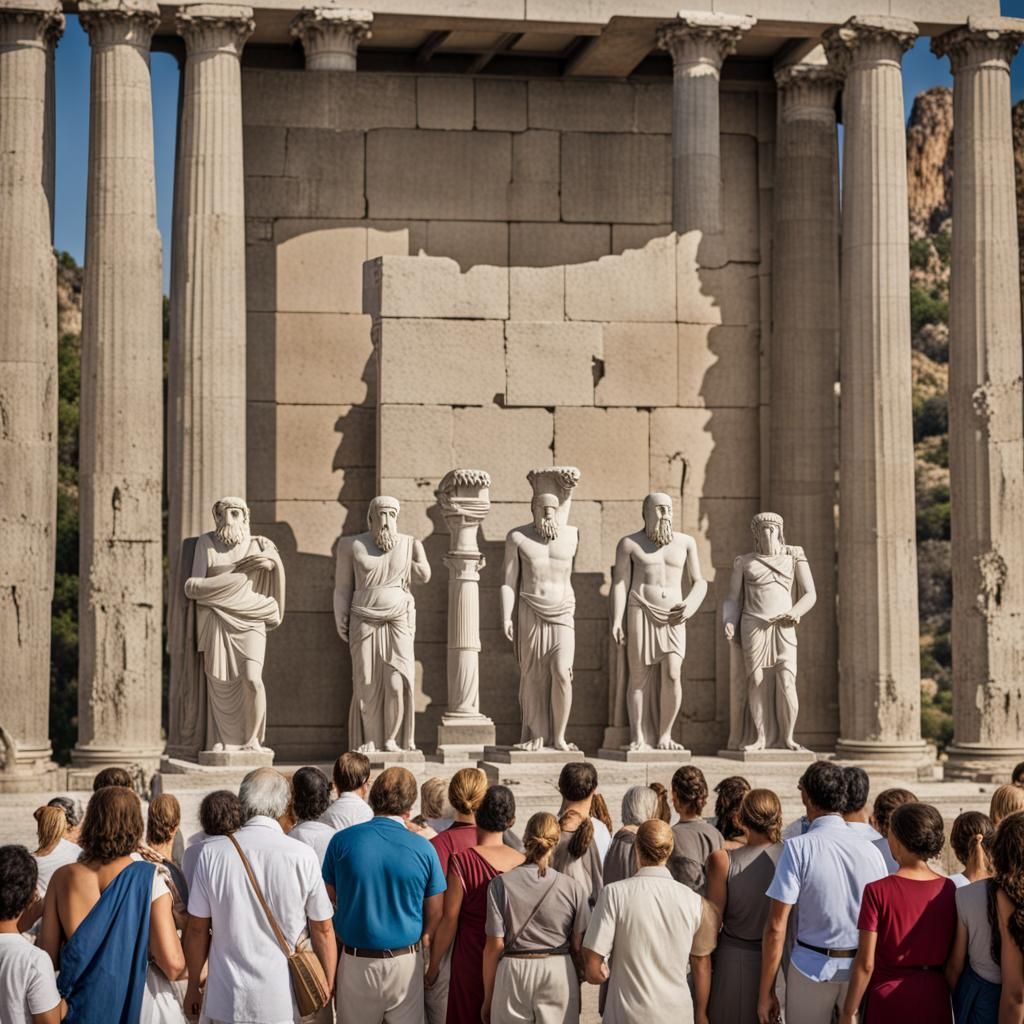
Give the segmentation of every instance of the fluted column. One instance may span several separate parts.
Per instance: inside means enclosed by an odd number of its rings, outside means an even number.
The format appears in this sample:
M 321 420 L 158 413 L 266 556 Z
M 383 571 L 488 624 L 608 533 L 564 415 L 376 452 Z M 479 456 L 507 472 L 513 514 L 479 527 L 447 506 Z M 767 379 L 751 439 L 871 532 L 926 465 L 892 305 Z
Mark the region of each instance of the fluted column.
M 360 42 L 371 37 L 372 13 L 366 10 L 319 7 L 302 11 L 291 23 L 291 35 L 301 41 L 304 50 L 307 70 L 356 71 L 357 51 Z
M 794 541 L 804 547 L 812 567 L 818 599 L 810 622 L 800 635 L 800 734 L 835 736 L 838 730 L 837 707 L 836 539 L 835 518 L 838 410 L 834 389 L 838 376 L 839 309 L 838 156 L 835 108 L 838 80 L 835 71 L 822 63 L 801 63 L 776 71 L 779 105 L 776 147 L 773 247 L 773 326 L 770 356 L 771 403 L 770 420 L 770 495 L 767 505 L 781 514 Z
M 926 749 L 920 737 L 920 683 L 915 525 L 914 454 L 912 433 L 909 295 L 909 237 L 901 57 L 917 36 L 916 26 L 903 18 L 856 17 L 824 34 L 829 60 L 846 79 L 843 94 L 844 134 L 842 234 L 839 575 L 840 755 L 852 757 L 919 757 Z
M 22 9 L 2 3 L 0 7 L 0 318 L 0 630 L 3 666 L 0 672 L 0 791 L 52 768 L 48 723 L 50 672 L 50 621 L 53 587 L 56 492 L 57 370 L 56 270 L 51 241 L 49 205 L 44 185 L 47 78 L 47 50 L 65 24 L 59 5 L 49 9 Z
M 155 768 L 161 751 L 162 491 L 163 433 L 161 240 L 157 228 L 149 44 L 160 17 L 156 0 L 81 0 L 78 14 L 91 42 L 90 133 L 83 302 L 80 484 L 79 738 L 72 758 L 77 765 L 141 763 Z
M 954 162 L 949 364 L 949 436 L 953 585 L 952 633 L 954 730 L 949 769 L 957 774 L 991 770 L 1000 759 L 1013 763 L 1024 757 L 1024 409 L 1022 405 L 1022 361 L 1013 144 L 1011 129 L 1010 64 L 1024 37 L 1024 20 L 969 18 L 966 25 L 933 40 L 934 53 L 949 57 L 954 77 Z
M 677 18 L 658 29 L 658 45 L 669 52 L 673 61 L 672 165 L 673 171 L 673 229 L 680 234 L 696 230 L 707 236 L 718 236 L 722 233 L 719 87 L 721 67 L 725 59 L 734 52 L 741 36 L 757 23 L 753 17 L 712 14 L 708 12 L 680 12 Z

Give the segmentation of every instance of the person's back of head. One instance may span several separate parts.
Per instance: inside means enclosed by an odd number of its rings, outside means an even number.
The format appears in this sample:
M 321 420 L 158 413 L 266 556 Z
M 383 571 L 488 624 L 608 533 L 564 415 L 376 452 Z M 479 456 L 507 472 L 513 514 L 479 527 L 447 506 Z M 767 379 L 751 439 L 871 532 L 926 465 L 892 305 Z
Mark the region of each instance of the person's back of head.
M 134 789 L 134 780 L 130 772 L 123 767 L 113 766 L 99 771 L 93 780 L 93 793 L 108 787 L 118 787 Z
M 589 762 L 569 762 L 564 765 L 560 773 L 558 783 L 558 790 L 565 800 L 571 802 L 579 802 L 590 798 L 598 786 L 598 774 L 594 765 Z
M 671 816 L 672 812 L 668 790 L 662 783 L 654 781 L 650 783 L 648 787 L 656 794 L 657 800 L 657 808 L 655 813 L 651 817 L 664 821 L 666 823 L 671 823 Z
M 415 776 L 407 769 L 397 766 L 392 766 L 384 770 L 375 780 L 369 795 L 369 803 L 376 816 L 407 816 L 415 803 L 417 795 L 417 786 Z
M 48 801 L 47 806 L 52 807 L 58 807 L 62 809 L 66 817 L 68 828 L 72 829 L 80 825 L 84 813 L 81 805 L 77 800 L 64 796 L 57 796 L 52 798 Z
M 906 802 L 895 808 L 889 821 L 889 837 L 894 838 L 909 854 L 918 859 L 926 861 L 938 856 L 941 852 L 945 843 L 944 826 L 942 816 L 936 808 L 928 804 L 917 802 Z
M 487 776 L 483 771 L 477 768 L 464 768 L 455 773 L 448 786 L 448 801 L 456 813 L 466 816 L 473 816 L 481 805 L 488 788 Z
M 0 845 L 0 921 L 7 922 L 17 920 L 35 897 L 38 878 L 38 866 L 35 859 L 23 845 Z
M 181 819 L 181 808 L 178 800 L 171 794 L 161 794 L 153 798 L 149 805 L 147 816 L 146 841 L 151 845 L 162 845 L 172 840 L 180 825 Z
M 83 821 L 79 843 L 82 849 L 81 861 L 102 865 L 136 852 L 143 835 L 144 829 L 140 799 L 133 789 L 117 786 L 108 786 L 95 791 L 89 801 Z
M 636 834 L 635 849 L 638 868 L 652 867 L 665 865 L 674 850 L 674 839 L 671 827 L 666 823 L 656 819 L 652 819 L 640 824 Z
M 481 804 L 476 813 L 476 826 L 479 831 L 502 834 L 514 825 L 516 807 L 514 795 L 510 789 L 502 785 L 492 785 L 488 789 Z
M 769 789 L 752 789 L 743 796 L 738 812 L 738 821 L 745 829 L 766 836 L 771 843 L 777 843 L 781 840 L 782 824 L 782 808 L 778 795 Z
M 713 788 L 716 794 L 715 813 L 715 825 L 726 840 L 738 839 L 742 834 L 738 819 L 739 808 L 744 796 L 751 788 L 749 781 L 740 775 L 723 779 Z
M 812 763 L 801 776 L 799 786 L 809 804 L 821 814 L 842 814 L 846 806 L 847 794 L 845 774 L 843 768 L 829 761 L 819 760 Z
M 701 815 L 708 798 L 708 786 L 703 772 L 696 765 L 683 765 L 674 772 L 671 782 L 672 793 L 678 807 L 682 812 L 697 816 Z
M 1019 949 L 1024 953 L 1024 812 L 1015 812 L 1002 819 L 997 828 L 991 846 L 993 877 L 990 888 L 989 919 L 993 934 L 992 945 L 992 954 L 996 964 L 1000 963 L 999 947 L 1000 929 L 997 922 L 994 895 L 997 890 L 1002 891 L 1011 904 L 1011 912 L 1008 922 L 1008 931 Z
M 222 836 L 231 834 L 242 826 L 242 805 L 237 795 L 225 789 L 208 793 L 202 800 L 199 810 L 199 819 L 203 832 L 210 836 Z
M 447 808 L 446 803 L 448 785 L 443 778 L 433 777 L 424 781 L 420 788 L 420 813 L 424 818 L 433 819 L 440 819 L 446 817 L 445 812 Z
M 1024 810 L 1024 786 L 1013 784 L 1008 784 L 999 787 L 993 794 L 991 798 L 989 815 L 994 825 L 998 826 L 1002 819 L 1013 813 Z
M 37 845 L 36 856 L 43 856 L 51 852 L 64 836 L 68 828 L 68 823 L 66 815 L 62 807 L 46 805 L 36 809 L 34 815 L 37 825 Z
M 549 812 L 538 812 L 530 817 L 523 835 L 523 843 L 525 855 L 525 863 L 539 865 L 539 872 L 542 876 L 546 871 L 547 861 L 560 839 L 560 831 L 557 819 Z
M 883 791 L 877 795 L 873 804 L 872 815 L 875 827 L 883 837 L 887 836 L 892 815 L 896 808 L 904 804 L 916 802 L 917 798 L 911 791 L 897 786 Z
M 299 769 L 292 775 L 292 806 L 296 819 L 300 821 L 317 821 L 329 807 L 331 782 L 320 768 L 308 766 Z
M 264 767 L 253 770 L 244 777 L 239 789 L 239 799 L 241 803 L 243 821 L 247 822 L 254 817 L 264 817 L 278 819 L 284 816 L 289 808 L 291 794 L 288 780 L 273 768 Z
M 1020 762 L 1014 767 L 1011 777 L 1011 782 L 1020 785 L 1024 785 L 1024 762 Z
M 621 807 L 621 817 L 623 826 L 637 826 L 648 820 L 658 818 L 659 795 L 648 786 L 637 785 L 629 788 L 623 796 Z
M 357 751 L 349 751 L 340 755 L 333 768 L 333 779 L 336 791 L 340 797 L 343 793 L 360 791 L 368 782 L 370 774 L 370 763 L 365 754 Z
M 866 806 L 869 794 L 870 782 L 868 774 L 861 768 L 857 766 L 848 766 L 843 769 L 846 786 L 846 801 L 843 811 L 844 816 L 850 817 L 860 814 Z
M 991 842 L 995 829 L 992 821 L 988 815 L 977 811 L 968 811 L 960 813 L 953 823 L 950 834 L 950 845 L 957 859 L 966 867 L 975 849 L 980 847 L 982 851 L 986 851 Z

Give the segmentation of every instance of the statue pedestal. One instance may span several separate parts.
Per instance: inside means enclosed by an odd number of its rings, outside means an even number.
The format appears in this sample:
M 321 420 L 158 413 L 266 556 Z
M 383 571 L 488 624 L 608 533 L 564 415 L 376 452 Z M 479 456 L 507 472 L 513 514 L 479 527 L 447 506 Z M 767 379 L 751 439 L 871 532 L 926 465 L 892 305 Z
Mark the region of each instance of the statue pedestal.
M 491 718 L 478 714 L 472 715 L 444 714 L 437 730 L 437 759 L 442 763 L 477 761 L 483 757 L 485 748 L 493 747 L 495 740 L 495 727 Z
M 537 750 L 522 750 L 507 746 L 485 746 L 482 761 L 500 764 L 523 765 L 545 764 L 554 765 L 587 760 L 587 755 L 582 751 L 563 751 L 548 747 Z
M 421 750 L 383 751 L 363 752 L 368 759 L 372 769 L 381 769 L 397 765 L 412 766 L 412 771 L 416 770 L 414 766 L 425 763 L 425 755 Z
M 669 763 L 679 765 L 689 763 L 692 759 L 692 752 L 686 749 L 676 750 L 657 750 L 637 751 L 601 748 L 597 755 L 601 759 L 631 763 Z
M 274 751 L 268 747 L 258 751 L 252 750 L 225 751 L 203 750 L 198 753 L 198 765 L 208 767 L 253 768 L 273 766 Z
M 725 759 L 754 764 L 808 764 L 820 758 L 812 751 L 794 751 L 787 749 L 772 748 L 756 751 L 731 750 L 727 749 L 718 751 L 718 757 Z

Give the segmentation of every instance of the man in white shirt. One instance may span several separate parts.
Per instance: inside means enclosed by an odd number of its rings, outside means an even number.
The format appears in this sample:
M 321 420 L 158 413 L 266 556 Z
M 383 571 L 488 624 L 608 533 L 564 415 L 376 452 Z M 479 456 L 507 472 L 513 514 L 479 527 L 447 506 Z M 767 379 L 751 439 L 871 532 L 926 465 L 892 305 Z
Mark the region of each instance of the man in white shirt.
M 334 786 L 339 796 L 321 816 L 320 820 L 337 831 L 373 819 L 373 812 L 367 802 L 370 786 L 370 761 L 364 754 L 357 752 L 345 752 L 337 759 L 333 771 Z
M 294 1024 L 301 1019 L 293 997 L 288 961 L 277 940 L 230 836 L 209 839 L 201 848 L 189 897 L 189 919 L 183 944 L 190 977 L 185 1002 L 186 1013 L 197 1015 L 202 1005 L 203 1023 L 242 1022 L 249 1024 Z M 246 775 L 239 792 L 245 824 L 233 836 L 244 854 L 270 908 L 292 951 L 308 937 L 326 973 L 328 988 L 333 988 L 338 954 L 331 923 L 333 909 L 321 877 L 319 860 L 311 848 L 284 835 L 278 820 L 287 813 L 290 796 L 288 781 L 272 768 L 260 768 Z M 210 963 L 204 996 L 200 995 L 198 982 L 208 959 Z
M 758 1024 L 773 1024 L 781 1020 L 775 986 L 791 912 L 797 908 L 796 940 L 786 978 L 786 1024 L 818 1024 L 831 1020 L 834 1008 L 842 1009 L 859 939 L 857 923 L 864 886 L 887 875 L 883 859 L 873 844 L 854 838 L 842 817 L 846 804 L 846 782 L 842 768 L 828 761 L 817 761 L 808 767 L 798 783 L 810 826 L 806 833 L 786 841 L 767 895 L 772 902 L 763 937 L 761 977 L 758 1010 Z

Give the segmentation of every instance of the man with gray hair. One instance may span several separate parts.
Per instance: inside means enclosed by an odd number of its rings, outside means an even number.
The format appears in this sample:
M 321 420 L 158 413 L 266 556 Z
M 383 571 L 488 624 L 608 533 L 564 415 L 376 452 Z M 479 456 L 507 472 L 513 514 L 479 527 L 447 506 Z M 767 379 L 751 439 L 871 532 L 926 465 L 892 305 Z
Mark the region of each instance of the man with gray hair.
M 338 952 L 332 931 L 332 906 L 322 879 L 319 860 L 312 848 L 285 835 L 278 821 L 287 813 L 291 795 L 288 781 L 272 768 L 259 768 L 245 776 L 239 791 L 245 825 L 232 836 L 214 837 L 205 843 L 198 859 L 189 896 L 189 918 L 183 941 L 189 977 L 184 1010 L 194 1018 L 202 1011 L 205 1024 L 244 1022 L 251 1024 L 290 1024 L 301 1020 L 293 995 L 288 963 L 246 871 L 243 854 L 291 950 L 309 940 L 324 969 L 329 987 L 333 988 Z M 199 982 L 208 960 L 209 968 L 204 992 L 200 993 Z

